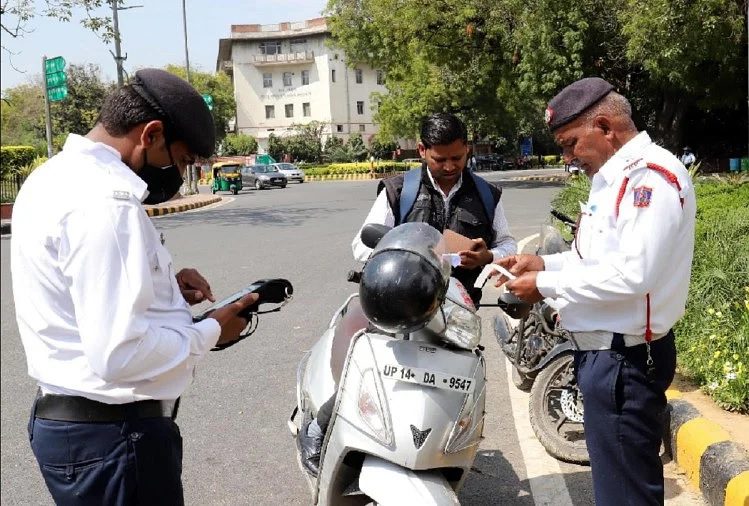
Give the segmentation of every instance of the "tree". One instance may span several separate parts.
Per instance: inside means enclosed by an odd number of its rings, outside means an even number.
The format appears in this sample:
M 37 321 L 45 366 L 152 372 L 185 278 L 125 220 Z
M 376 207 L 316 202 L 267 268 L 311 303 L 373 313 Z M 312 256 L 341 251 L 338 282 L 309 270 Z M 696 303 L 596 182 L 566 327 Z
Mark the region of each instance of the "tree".
M 544 144 L 552 142 L 541 117 L 547 101 L 564 86 L 581 77 L 597 75 L 608 79 L 631 100 L 638 125 L 649 129 L 655 138 L 674 150 L 684 137 L 684 117 L 720 118 L 716 111 L 726 110 L 733 119 L 747 88 L 746 0 L 507 0 L 465 0 L 461 2 L 409 0 L 330 0 L 327 12 L 335 44 L 345 49 L 349 62 L 364 62 L 386 71 L 388 94 L 373 97 L 379 106 L 376 118 L 385 137 L 415 137 L 421 115 L 438 111 L 454 112 L 466 121 L 471 137 L 500 136 L 512 139 L 532 134 Z M 717 126 L 725 136 L 746 147 L 747 125 L 745 113 L 738 128 L 725 121 Z M 428 34 L 414 39 L 413 33 Z
M 233 85 L 228 75 L 222 72 L 214 74 L 199 71 L 191 68 L 190 81 L 193 87 L 201 94 L 210 94 L 213 98 L 213 107 L 212 111 L 215 125 L 217 145 L 223 140 L 229 129 L 229 122 L 235 117 L 236 106 Z M 167 65 L 164 69 L 186 80 L 186 69 L 180 65 Z
M 390 159 L 392 152 L 398 148 L 398 143 L 392 140 L 388 141 L 384 141 L 379 133 L 371 140 L 370 150 L 372 154 L 375 158 L 382 159 Z
M 16 39 L 30 33 L 26 24 L 33 18 L 39 15 L 57 19 L 64 22 L 70 21 L 73 17 L 73 13 L 76 8 L 83 8 L 86 16 L 81 20 L 81 24 L 95 33 L 105 42 L 112 40 L 114 35 L 110 17 L 93 15 L 94 10 L 109 4 L 109 0 L 46 0 L 42 1 L 28 0 L 3 0 L 0 4 L 0 28 L 4 34 Z M 8 47 L 4 41 L 1 48 L 7 53 L 9 58 L 16 54 Z
M 0 117 L 1 127 L 0 136 L 3 145 L 30 145 L 35 147 L 40 155 L 46 154 L 45 127 L 44 94 L 42 86 L 37 84 L 24 84 L 5 90 L 3 99 L 0 103 Z
M 346 145 L 346 149 L 348 152 L 352 161 L 364 161 L 367 157 L 368 151 L 360 133 L 356 132 L 350 136 Z
M 67 97 L 61 101 L 51 103 L 51 114 L 53 126 L 53 132 L 57 135 L 65 136 L 69 133 L 85 135 L 93 128 L 105 98 L 115 87 L 114 83 L 102 81 L 100 67 L 94 64 L 71 64 L 66 69 L 68 93 Z
M 256 139 L 252 136 L 244 134 L 238 134 L 228 133 L 224 139 L 222 153 L 227 156 L 244 155 L 249 155 L 257 152 L 258 144 Z

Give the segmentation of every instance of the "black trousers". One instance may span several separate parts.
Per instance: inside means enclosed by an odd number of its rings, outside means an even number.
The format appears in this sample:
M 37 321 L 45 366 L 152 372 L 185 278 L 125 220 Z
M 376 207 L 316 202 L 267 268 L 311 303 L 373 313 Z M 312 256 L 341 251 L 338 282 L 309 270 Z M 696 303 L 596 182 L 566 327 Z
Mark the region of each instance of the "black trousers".
M 615 334 L 611 351 L 576 351 L 577 377 L 579 387 L 583 395 L 585 434 L 591 462 L 595 500 L 598 506 L 630 505 L 634 506 L 659 505 L 664 503 L 663 467 L 660 458 L 660 446 L 663 438 L 666 403 L 665 391 L 673 380 L 676 362 L 676 353 L 673 332 L 650 344 L 654 364 L 654 373 L 648 378 L 646 362 L 646 345 L 625 348 L 621 334 Z
M 100 423 L 66 422 L 36 418 L 32 409 L 28 430 L 32 449 L 51 495 L 57 505 L 123 506 L 128 505 L 184 505 L 181 477 L 182 465 L 182 440 L 178 426 L 170 417 L 140 418 L 132 415 L 122 422 Z

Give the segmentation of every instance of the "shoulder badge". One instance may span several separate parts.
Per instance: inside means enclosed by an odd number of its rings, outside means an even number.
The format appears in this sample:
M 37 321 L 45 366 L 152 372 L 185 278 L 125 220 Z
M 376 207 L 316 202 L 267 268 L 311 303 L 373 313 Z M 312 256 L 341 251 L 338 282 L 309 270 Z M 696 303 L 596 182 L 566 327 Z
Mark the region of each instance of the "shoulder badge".
M 634 207 L 648 207 L 651 201 L 653 191 L 654 190 L 650 187 L 645 186 L 635 187 L 633 191 L 634 201 Z
M 119 200 L 129 200 L 131 193 L 127 191 L 116 190 L 114 191 L 113 192 L 113 198 Z

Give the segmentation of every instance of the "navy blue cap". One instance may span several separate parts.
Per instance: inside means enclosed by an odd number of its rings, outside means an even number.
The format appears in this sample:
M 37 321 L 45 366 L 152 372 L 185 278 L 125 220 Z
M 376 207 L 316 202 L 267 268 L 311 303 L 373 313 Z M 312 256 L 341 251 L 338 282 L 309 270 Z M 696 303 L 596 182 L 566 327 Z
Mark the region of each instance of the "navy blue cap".
M 186 143 L 192 152 L 202 157 L 207 158 L 213 154 L 215 147 L 215 128 L 212 115 L 202 96 L 186 81 L 173 74 L 161 69 L 148 68 L 137 71 L 130 83 L 133 89 L 168 121 L 167 130 L 173 140 L 180 140 Z
M 548 127 L 553 131 L 577 118 L 585 111 L 598 102 L 614 89 L 613 85 L 603 79 L 596 77 L 589 77 L 577 81 L 567 86 L 550 101 L 545 112 L 545 121 Z

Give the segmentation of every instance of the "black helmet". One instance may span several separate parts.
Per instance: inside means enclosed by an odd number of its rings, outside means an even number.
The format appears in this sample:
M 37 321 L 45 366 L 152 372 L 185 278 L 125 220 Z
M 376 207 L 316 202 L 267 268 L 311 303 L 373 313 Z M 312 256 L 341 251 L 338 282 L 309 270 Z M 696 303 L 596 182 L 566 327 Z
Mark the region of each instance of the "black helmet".
M 398 333 L 408 333 L 420 329 L 432 319 L 443 301 L 449 283 L 450 269 L 449 263 L 442 258 L 444 247 L 441 233 L 425 223 L 406 223 L 393 229 L 382 238 L 364 267 L 359 287 L 360 301 L 364 313 L 373 324 L 385 332 Z

